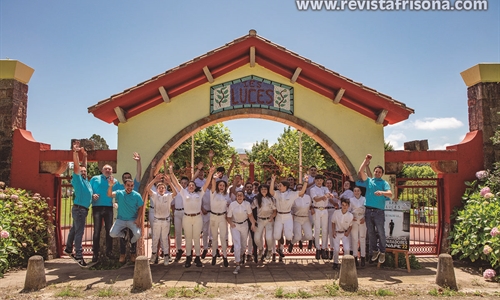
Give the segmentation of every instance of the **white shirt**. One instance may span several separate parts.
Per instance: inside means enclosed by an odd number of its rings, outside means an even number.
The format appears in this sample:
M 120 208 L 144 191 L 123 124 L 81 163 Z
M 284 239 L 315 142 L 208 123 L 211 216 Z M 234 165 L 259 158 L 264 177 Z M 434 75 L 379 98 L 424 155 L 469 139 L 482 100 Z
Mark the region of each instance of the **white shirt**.
M 365 216 L 365 206 L 366 198 L 362 196 L 361 195 L 359 199 L 355 197 L 350 198 L 350 203 L 349 210 L 354 216 L 358 221 Z
M 346 199 L 350 199 L 355 196 L 354 195 L 353 191 L 349 189 L 345 190 L 340 196 L 340 199 L 344 198 Z
M 299 191 L 293 191 L 289 189 L 286 192 L 282 193 L 279 190 L 274 192 L 274 196 L 276 200 L 276 206 L 278 213 L 282 212 L 283 213 L 290 212 L 291 208 L 295 201 L 299 196 Z
M 211 211 L 211 201 L 210 190 L 207 190 L 204 194 L 202 198 L 202 207 L 207 211 Z
M 341 209 L 337 210 L 335 210 L 332 217 L 332 221 L 335 225 L 335 231 L 344 231 L 348 230 L 350 226 L 352 226 L 353 219 L 353 215 L 349 212 L 348 211 L 344 214 L 343 214 Z
M 190 193 L 186 189 L 182 189 L 180 193 L 183 199 L 184 211 L 185 214 L 196 214 L 201 212 L 201 206 L 203 194 L 203 191 Z
M 308 177 L 308 181 L 307 185 L 308 185 L 315 182 L 315 178 L 314 176 L 310 176 Z M 307 188 L 306 190 L 306 194 L 310 195 L 311 188 L 312 189 L 315 185 L 314 183 L 313 185 Z
M 292 213 L 294 216 L 303 217 L 308 217 L 312 201 L 311 197 L 309 195 L 305 194 L 303 196 L 296 199 L 292 207 Z
M 211 211 L 214 213 L 223 213 L 227 211 L 227 207 L 231 200 L 229 196 L 229 194 L 224 194 L 226 195 L 220 193 L 214 192 L 215 193 L 210 193 L 210 201 Z
M 151 190 L 151 204 L 154 208 L 154 217 L 157 218 L 168 218 L 170 215 L 171 204 L 173 200 L 172 193 L 168 192 L 168 191 L 163 195 L 161 195 L 156 192 L 152 189 Z
M 194 179 L 194 181 L 197 187 L 202 188 L 206 182 L 206 179 L 199 179 L 198 177 Z
M 251 207 L 253 208 L 257 208 L 257 217 L 260 218 L 269 218 L 273 213 L 275 209 L 276 211 L 276 206 L 272 198 L 268 197 L 263 197 L 262 199 L 262 203 L 261 207 L 258 206 L 258 202 L 256 197 L 255 196 Z
M 315 201 L 314 198 L 317 197 L 321 197 L 327 195 L 329 192 L 328 188 L 327 188 L 323 186 L 319 187 L 315 185 L 311 190 L 310 192 L 310 196 L 313 201 L 313 206 L 316 207 L 327 207 L 328 205 L 328 200 Z
M 252 213 L 252 209 L 250 203 L 244 201 L 243 200 L 241 204 L 236 201 L 233 201 L 229 206 L 227 213 L 227 217 L 232 218 L 233 222 L 235 222 L 240 223 L 245 221 L 248 219 L 248 215 Z

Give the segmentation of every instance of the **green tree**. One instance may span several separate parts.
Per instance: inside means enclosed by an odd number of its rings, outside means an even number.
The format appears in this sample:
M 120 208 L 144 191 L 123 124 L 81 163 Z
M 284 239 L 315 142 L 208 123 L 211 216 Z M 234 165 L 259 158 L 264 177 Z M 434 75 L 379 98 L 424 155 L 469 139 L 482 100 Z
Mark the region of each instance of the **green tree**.
M 218 123 L 201 130 L 194 135 L 194 159 L 195 165 L 201 161 L 207 166 L 209 162 L 209 151 L 212 150 L 216 153 L 212 163 L 216 166 L 226 166 L 226 169 L 231 163 L 231 156 L 235 154 L 238 158 L 235 148 L 229 145 L 232 141 L 230 130 L 222 123 Z M 174 169 L 183 169 L 189 167 L 191 163 L 191 138 L 188 138 L 174 151 L 171 157 L 174 163 Z M 238 171 L 240 164 L 236 164 L 233 170 Z
M 403 185 L 407 187 L 398 189 L 399 200 L 411 201 L 413 207 L 419 207 L 421 206 L 432 207 L 436 206 L 437 200 L 437 193 L 436 188 L 432 187 L 437 183 L 433 180 L 406 180 Z M 418 179 L 437 178 L 437 173 L 427 164 L 405 164 L 399 177 L 411 179 Z
M 391 142 L 384 142 L 384 150 L 387 151 L 394 151 L 394 148 L 392 144 L 389 143 Z
M 93 150 L 109 150 L 109 146 L 104 138 L 97 134 L 93 134 L 89 139 L 94 145 Z M 89 162 L 87 166 L 87 176 L 88 178 L 92 178 L 93 176 L 101 174 L 101 170 L 99 169 L 98 162 Z

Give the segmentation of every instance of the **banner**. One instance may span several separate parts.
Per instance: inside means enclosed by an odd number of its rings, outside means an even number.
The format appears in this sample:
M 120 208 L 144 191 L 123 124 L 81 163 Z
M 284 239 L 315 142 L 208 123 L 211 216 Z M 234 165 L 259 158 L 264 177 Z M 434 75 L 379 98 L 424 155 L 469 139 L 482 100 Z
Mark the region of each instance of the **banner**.
M 409 250 L 410 230 L 410 219 L 411 201 L 396 201 L 388 200 L 385 205 L 385 222 L 386 244 L 386 248 L 390 249 Z

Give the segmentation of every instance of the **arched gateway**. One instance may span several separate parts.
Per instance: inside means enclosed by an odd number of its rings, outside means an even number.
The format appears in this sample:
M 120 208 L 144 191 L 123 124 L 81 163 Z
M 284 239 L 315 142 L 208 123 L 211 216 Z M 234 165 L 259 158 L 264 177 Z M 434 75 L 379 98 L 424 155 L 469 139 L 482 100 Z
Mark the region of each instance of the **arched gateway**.
M 100 102 L 88 109 L 95 117 L 118 126 L 118 140 L 117 173 L 135 169 L 134 161 L 130 159 L 130 153 L 136 151 L 140 153 L 144 163 L 150 163 L 155 158 L 159 160 L 171 154 L 176 147 L 197 131 L 218 122 L 242 118 L 260 118 L 281 122 L 295 127 L 313 137 L 333 156 L 345 174 L 355 176 L 357 167 L 368 151 L 374 155 L 374 164 L 384 164 L 384 126 L 405 120 L 414 111 L 402 103 L 350 79 L 346 78 L 259 36 L 252 29 L 249 34 L 135 86 Z M 143 176 L 142 186 L 146 184 L 147 176 Z M 149 174 L 149 169 L 144 174 Z

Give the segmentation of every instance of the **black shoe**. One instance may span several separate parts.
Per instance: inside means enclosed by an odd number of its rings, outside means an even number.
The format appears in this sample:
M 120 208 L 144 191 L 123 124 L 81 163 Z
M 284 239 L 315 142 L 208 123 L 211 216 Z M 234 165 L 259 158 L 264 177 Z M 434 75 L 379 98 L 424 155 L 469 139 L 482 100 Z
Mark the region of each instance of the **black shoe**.
M 290 242 L 288 246 L 288 253 L 291 253 L 293 249 L 293 244 Z
M 230 253 L 234 253 L 234 245 L 232 245 L 230 251 Z
M 176 254 L 175 259 L 174 261 L 177 262 L 179 262 L 181 258 L 184 251 L 181 249 L 179 249 Z
M 333 270 L 337 270 L 339 267 L 340 266 L 336 263 L 334 263 L 332 267 Z
M 195 260 L 194 261 L 194 262 L 197 268 L 198 267 L 202 267 L 203 265 L 201 261 L 200 256 L 196 256 Z
M 208 249 L 204 249 L 201 255 L 201 258 L 204 259 L 205 259 L 206 256 L 208 252 Z
M 211 265 L 215 265 L 217 260 L 217 256 L 213 256 L 212 258 Z
M 67 249 L 65 248 L 63 252 L 67 255 L 70 256 L 73 254 L 72 250 Z
M 312 250 L 313 241 L 311 240 L 309 240 L 307 248 L 310 250 L 311 248 Z
M 246 255 L 243 254 L 241 258 L 240 264 L 242 265 L 246 263 L 245 262 Z
M 355 259 L 355 266 L 358 267 L 359 267 L 359 262 L 357 257 L 353 258 Z
M 95 253 L 92 257 L 92 262 L 94 263 L 98 261 L 98 255 L 96 254 Z
M 327 260 L 328 258 L 329 257 L 327 252 L 328 252 L 327 250 L 323 249 L 321 251 L 321 255 L 322 259 Z
M 229 263 L 228 265 L 228 261 L 227 257 L 223 257 L 223 263 L 224 267 L 228 267 Z
M 333 251 L 329 251 L 329 259 L 332 260 L 333 259 L 334 251 L 332 250 Z
M 273 253 L 272 256 L 272 262 L 276 262 L 276 253 Z
M 186 256 L 185 267 L 188 268 L 191 266 L 192 256 L 190 255 L 191 256 Z
M 365 257 L 361 257 L 361 268 L 364 268 L 365 266 Z
M 84 268 L 87 267 L 87 264 L 83 258 L 76 258 L 77 262 L 80 266 Z
M 161 255 L 157 255 L 155 259 L 154 264 L 158 264 L 159 262 L 159 256 Z M 169 256 L 164 256 L 167 257 Z
M 279 249 L 278 248 L 277 252 L 281 258 L 286 256 L 284 254 L 283 251 L 284 250 Z
M 255 252 L 253 256 L 254 260 L 254 263 L 258 263 L 258 254 L 256 253 Z
M 322 252 L 318 249 L 316 249 L 316 252 L 315 257 L 318 261 L 320 258 L 320 252 Z
M 301 241 L 300 240 L 298 245 L 299 249 L 303 249 L 303 242 Z

